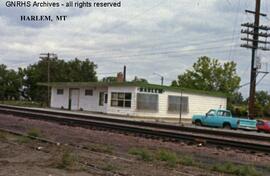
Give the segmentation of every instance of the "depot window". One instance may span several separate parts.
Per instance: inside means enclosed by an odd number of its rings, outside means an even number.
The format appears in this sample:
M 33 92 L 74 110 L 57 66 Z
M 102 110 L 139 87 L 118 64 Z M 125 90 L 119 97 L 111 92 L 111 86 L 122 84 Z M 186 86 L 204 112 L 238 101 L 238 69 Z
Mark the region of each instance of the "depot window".
M 158 94 L 151 94 L 137 93 L 137 108 L 138 110 L 153 111 L 158 111 Z
M 62 89 L 57 89 L 57 95 L 63 95 L 64 94 L 64 90 Z
M 121 107 L 130 108 L 131 106 L 131 102 L 132 94 L 130 93 L 116 92 L 112 92 L 111 95 L 111 106 L 114 107 Z
M 86 89 L 85 92 L 85 96 L 92 96 L 93 94 L 93 90 L 91 89 Z
M 188 113 L 189 108 L 188 101 L 188 97 L 182 96 L 183 97 L 179 96 L 168 96 L 168 112 L 175 113 L 179 113 L 181 109 L 182 114 L 183 113 Z

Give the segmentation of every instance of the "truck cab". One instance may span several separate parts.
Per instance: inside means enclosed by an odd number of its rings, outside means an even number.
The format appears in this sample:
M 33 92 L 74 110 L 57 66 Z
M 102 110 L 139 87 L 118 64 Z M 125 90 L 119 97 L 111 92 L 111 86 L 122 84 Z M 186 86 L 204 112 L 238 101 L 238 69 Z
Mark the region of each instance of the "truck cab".
M 231 129 L 231 128 L 236 129 L 238 128 L 238 123 L 239 125 L 238 119 L 233 118 L 231 112 L 227 110 L 221 109 L 211 109 L 204 115 L 195 115 L 192 117 L 192 121 L 195 125 L 202 126 L 207 126 L 224 128 Z

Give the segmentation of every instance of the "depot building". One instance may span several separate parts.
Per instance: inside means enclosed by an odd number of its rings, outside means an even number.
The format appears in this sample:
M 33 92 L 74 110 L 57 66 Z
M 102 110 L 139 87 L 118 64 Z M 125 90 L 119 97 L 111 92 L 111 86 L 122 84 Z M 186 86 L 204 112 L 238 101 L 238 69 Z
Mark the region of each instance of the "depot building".
M 209 109 L 216 108 L 226 108 L 227 102 L 226 96 L 219 93 L 177 88 L 173 87 L 150 84 L 135 82 L 117 82 L 113 83 L 93 82 L 56 82 L 52 83 L 41 83 L 42 86 L 51 86 L 51 100 L 50 104 L 51 108 L 56 108 L 77 111 L 86 111 L 133 117 L 142 117 L 162 119 L 179 119 L 180 115 L 184 119 L 191 119 L 193 114 L 205 114 Z

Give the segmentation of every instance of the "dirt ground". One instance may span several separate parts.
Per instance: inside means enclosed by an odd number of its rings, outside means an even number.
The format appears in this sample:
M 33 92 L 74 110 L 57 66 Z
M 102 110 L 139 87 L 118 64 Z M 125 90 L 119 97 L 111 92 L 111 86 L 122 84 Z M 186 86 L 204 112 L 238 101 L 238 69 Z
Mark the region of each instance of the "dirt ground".
M 0 132 L 0 176 L 68 176 L 100 175 L 155 176 L 171 176 L 175 175 L 192 176 L 225 176 L 229 175 L 264 176 L 270 175 L 270 158 L 269 154 L 238 150 L 224 147 L 200 146 L 197 144 L 188 144 L 184 142 L 169 142 L 112 132 L 61 125 L 49 122 L 25 119 L 8 115 L 0 115 L 0 128 L 7 129 L 51 140 L 60 143 L 60 145 L 51 144 L 32 139 L 3 132 Z

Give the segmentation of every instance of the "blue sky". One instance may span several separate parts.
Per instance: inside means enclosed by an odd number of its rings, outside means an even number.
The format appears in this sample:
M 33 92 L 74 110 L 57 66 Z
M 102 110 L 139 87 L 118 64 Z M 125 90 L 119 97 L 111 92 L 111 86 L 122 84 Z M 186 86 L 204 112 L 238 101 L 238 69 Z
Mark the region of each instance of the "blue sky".
M 151 82 L 160 84 L 160 77 L 152 73 L 156 72 L 165 77 L 165 84 L 169 85 L 179 74 L 190 68 L 197 58 L 204 55 L 218 59 L 222 62 L 233 61 L 237 63 L 237 71 L 242 79 L 241 84 L 249 82 L 251 51 L 240 47 L 240 24 L 246 22 L 252 22 L 253 16 L 245 13 L 245 9 L 254 10 L 255 0 L 139 0 L 122 0 L 122 8 L 85 8 L 81 9 L 75 8 L 5 8 L 5 1 L 0 1 L 0 53 L 0 63 L 5 64 L 10 68 L 25 67 L 38 61 L 39 53 L 50 52 L 57 53 L 59 58 L 67 60 L 75 58 L 83 59 L 88 58 L 98 64 L 98 77 L 113 76 L 122 69 L 123 65 L 127 66 L 128 79 L 132 79 L 136 76 L 145 78 Z M 42 23 L 26 23 L 19 20 L 20 15 L 33 15 L 69 15 L 68 20 L 64 22 Z M 270 25 L 270 4 L 269 0 L 262 0 L 262 12 L 267 13 L 269 17 L 260 19 L 262 23 Z M 270 91 L 270 79 L 268 75 L 258 84 L 258 89 Z M 259 52 L 258 54 L 265 63 L 269 62 L 270 52 Z M 246 97 L 248 93 L 248 86 L 239 89 Z M 62 0 L 58 2 L 67 2 Z

